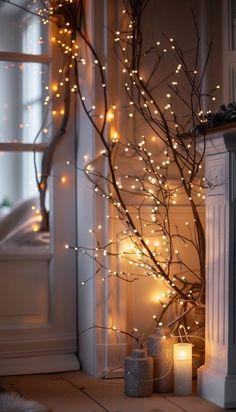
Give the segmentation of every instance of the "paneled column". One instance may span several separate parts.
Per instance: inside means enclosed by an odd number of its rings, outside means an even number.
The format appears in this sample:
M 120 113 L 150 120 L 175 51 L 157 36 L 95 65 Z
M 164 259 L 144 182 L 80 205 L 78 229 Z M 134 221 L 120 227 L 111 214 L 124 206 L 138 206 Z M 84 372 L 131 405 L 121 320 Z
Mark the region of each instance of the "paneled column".
M 205 364 L 198 370 L 198 392 L 200 396 L 224 408 L 231 408 L 236 407 L 236 279 L 235 267 L 236 245 L 235 217 L 236 207 L 236 128 L 227 131 L 208 135 L 206 139 L 206 146 L 205 169 L 206 182 L 208 186 L 206 200 L 206 234 L 207 260 L 206 283 L 206 355 Z

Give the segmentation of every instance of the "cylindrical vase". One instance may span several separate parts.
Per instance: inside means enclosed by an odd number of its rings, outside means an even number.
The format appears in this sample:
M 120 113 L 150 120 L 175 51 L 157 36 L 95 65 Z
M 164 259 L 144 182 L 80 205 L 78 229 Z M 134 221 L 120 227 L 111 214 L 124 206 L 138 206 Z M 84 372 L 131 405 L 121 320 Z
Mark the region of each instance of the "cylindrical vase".
M 161 326 L 155 329 L 154 334 L 149 336 L 147 346 L 149 356 L 153 357 L 154 370 L 153 383 L 153 392 L 166 393 L 173 392 L 174 387 L 173 372 L 173 345 L 177 342 L 177 338 L 170 335 L 170 328 Z
M 137 349 L 133 351 L 132 355 L 125 358 L 124 369 L 124 389 L 125 395 L 133 397 L 146 397 L 151 395 L 153 390 L 153 361 L 152 357 L 147 356 L 147 353 L 145 349 Z

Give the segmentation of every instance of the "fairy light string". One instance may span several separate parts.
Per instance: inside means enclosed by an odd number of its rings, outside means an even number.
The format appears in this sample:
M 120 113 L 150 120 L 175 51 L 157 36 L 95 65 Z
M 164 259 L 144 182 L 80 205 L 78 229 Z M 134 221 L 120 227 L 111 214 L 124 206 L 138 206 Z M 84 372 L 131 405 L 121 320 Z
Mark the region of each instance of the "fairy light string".
M 87 248 L 82 245 L 65 244 L 65 248 L 85 255 L 96 262 L 95 274 L 91 273 L 81 282 L 83 287 L 97 275 L 103 280 L 112 276 L 130 283 L 141 277 L 153 279 L 156 287 L 170 290 L 159 302 L 157 323 L 164 321 L 167 313 L 177 306 L 176 319 L 180 320 L 189 314 L 197 305 L 204 305 L 205 237 L 197 206 L 203 205 L 205 184 L 202 175 L 203 150 L 199 155 L 194 134 L 188 133 L 187 125 L 190 119 L 193 126 L 204 121 L 201 87 L 208 59 L 208 54 L 203 70 L 199 68 L 199 49 L 200 39 L 197 32 L 196 56 L 189 67 L 180 46 L 173 36 L 157 40 L 143 51 L 139 32 L 142 10 L 135 9 L 135 2 L 127 1 L 127 8 L 121 11 L 121 24 L 112 33 L 115 48 L 118 54 L 117 67 L 126 95 L 125 100 L 114 102 L 111 96 L 111 86 L 108 81 L 109 63 L 101 59 L 94 45 L 90 41 L 83 23 L 83 1 L 66 1 L 50 5 L 36 12 L 46 23 L 53 22 L 55 29 L 51 39 L 52 47 L 59 48 L 63 56 L 63 64 L 58 68 L 57 77 L 46 88 L 45 106 L 51 111 L 53 121 L 57 126 L 57 132 L 46 152 L 38 184 L 41 195 L 41 208 L 44 212 L 47 180 L 51 172 L 53 154 L 58 143 L 64 136 L 70 114 L 71 94 L 79 101 L 101 144 L 102 148 L 93 160 L 89 155 L 79 167 L 68 160 L 67 165 L 86 175 L 92 184 L 94 194 L 108 202 L 110 210 L 107 219 L 111 227 L 114 220 L 123 226 L 123 237 L 103 243 L 99 240 L 103 227 L 103 221 L 95 228 L 89 228 L 90 234 L 94 237 L 97 247 Z M 153 78 L 159 67 L 170 56 L 176 56 L 176 62 L 165 79 L 164 95 L 160 96 L 153 87 Z M 91 102 L 85 93 L 83 74 L 92 65 L 99 90 L 99 101 Z M 188 203 L 192 216 L 181 225 L 173 225 L 173 210 L 184 202 Z M 123 119 L 133 122 L 142 121 L 146 126 L 145 130 L 132 136 L 128 130 L 126 135 L 122 126 Z M 193 269 L 185 258 L 186 248 L 196 251 L 198 262 Z M 184 78 L 194 99 L 188 100 L 182 93 L 182 82 Z M 180 121 L 178 106 L 181 101 L 186 110 L 188 120 Z M 152 57 L 156 65 L 148 74 L 146 61 Z M 210 100 L 215 101 L 215 92 L 220 89 L 218 85 L 207 94 Z M 61 185 L 66 188 L 67 172 L 61 175 Z M 100 161 L 107 166 L 108 174 L 99 168 Z M 124 171 L 123 164 L 135 166 Z M 111 263 L 112 257 L 115 262 L 115 270 Z M 118 112 L 121 120 L 118 124 Z

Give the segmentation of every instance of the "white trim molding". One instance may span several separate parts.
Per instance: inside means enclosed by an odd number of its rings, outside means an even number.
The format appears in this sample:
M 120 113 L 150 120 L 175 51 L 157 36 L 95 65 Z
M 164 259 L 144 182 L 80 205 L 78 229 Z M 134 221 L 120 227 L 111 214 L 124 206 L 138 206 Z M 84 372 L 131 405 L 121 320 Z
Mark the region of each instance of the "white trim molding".
M 36 356 L 31 356 L 19 357 L 15 359 L 11 358 L 1 359 L 0 366 L 0 372 L 1 376 L 12 375 L 33 374 L 58 372 L 79 370 L 80 366 L 77 358 L 74 353 L 55 354 Z
M 236 175 L 235 171 L 236 153 L 236 128 L 223 132 L 208 135 L 206 141 L 205 171 L 207 180 L 214 185 L 207 189 L 206 204 L 206 241 L 207 255 L 206 288 L 206 355 L 205 364 L 198 371 L 198 392 L 200 396 L 224 408 L 236 408 L 236 330 L 235 307 L 236 299 L 235 260 L 236 234 L 235 230 L 236 194 Z

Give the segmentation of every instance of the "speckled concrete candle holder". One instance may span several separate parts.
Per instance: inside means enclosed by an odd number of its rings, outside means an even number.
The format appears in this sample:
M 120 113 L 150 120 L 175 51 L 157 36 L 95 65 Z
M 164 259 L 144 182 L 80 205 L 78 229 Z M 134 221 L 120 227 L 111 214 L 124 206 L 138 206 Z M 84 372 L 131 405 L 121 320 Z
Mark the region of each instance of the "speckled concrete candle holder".
M 152 357 L 148 357 L 145 349 L 137 349 L 133 351 L 131 356 L 126 357 L 124 365 L 124 391 L 127 396 L 136 397 L 146 397 L 151 395 L 153 390 L 153 361 Z
M 147 345 L 148 355 L 153 357 L 154 368 L 153 383 L 153 392 L 166 393 L 173 392 L 173 344 L 177 342 L 177 338 L 170 335 L 170 329 L 167 327 L 163 327 L 161 326 L 155 329 L 154 334 L 149 336 Z

